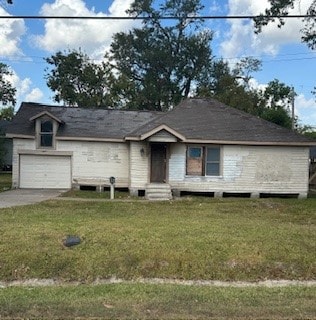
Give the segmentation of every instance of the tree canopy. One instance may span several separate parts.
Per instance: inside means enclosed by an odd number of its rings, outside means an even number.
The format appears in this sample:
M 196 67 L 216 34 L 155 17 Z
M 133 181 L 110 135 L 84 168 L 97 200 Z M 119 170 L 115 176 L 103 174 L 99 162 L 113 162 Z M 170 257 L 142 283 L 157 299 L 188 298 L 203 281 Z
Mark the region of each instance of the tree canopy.
M 273 21 L 278 20 L 278 26 L 281 27 L 285 24 L 284 18 L 274 18 L 277 16 L 284 16 L 288 15 L 290 9 L 294 7 L 295 2 L 299 3 L 299 0 L 267 0 L 270 4 L 270 8 L 267 8 L 264 12 L 254 19 L 257 34 L 262 31 L 262 27 L 267 25 Z M 304 20 L 304 28 L 301 30 L 302 34 L 301 40 L 307 44 L 307 46 L 314 50 L 316 47 L 316 0 L 313 0 L 306 13 L 307 17 Z
M 13 87 L 12 83 L 8 80 L 8 76 L 12 76 L 12 72 L 9 67 L 9 66 L 0 62 L 0 103 L 3 105 L 15 105 L 16 101 L 15 96 L 16 92 L 16 88 Z
M 210 44 L 212 33 L 202 28 L 202 20 L 187 19 L 187 16 L 193 15 L 197 16 L 203 7 L 199 0 L 165 0 L 157 10 L 153 5 L 153 1 L 135 0 L 128 13 L 133 16 L 145 16 L 151 18 L 144 20 L 142 28 L 135 28 L 131 31 L 118 33 L 114 35 L 109 54 L 107 57 L 112 65 L 117 71 L 118 76 L 115 87 L 116 92 L 122 91 L 127 94 L 121 107 L 137 109 L 167 110 L 176 104 L 183 98 L 187 97 L 198 80 L 202 71 L 210 68 L 212 58 Z M 161 22 L 159 17 L 166 15 L 179 18 L 165 26 Z
M 8 107 L 4 107 L 0 109 L 0 120 L 4 120 L 11 121 L 13 119 L 14 113 L 14 107 L 10 106 Z
M 58 52 L 50 57 L 46 58 L 46 62 L 54 68 L 51 69 L 47 68 L 45 77 L 46 77 L 48 87 L 55 93 L 54 98 L 55 102 L 63 102 L 67 105 L 73 105 L 81 107 L 104 107 L 109 105 L 109 98 L 108 85 L 111 81 L 111 73 L 109 69 L 109 66 L 104 63 L 98 64 L 91 62 L 88 56 L 79 50 L 80 51 L 75 50 L 67 52 Z
M 12 76 L 12 72 L 7 64 L 0 63 L 0 120 L 10 120 L 13 118 L 14 114 L 14 106 L 16 102 L 16 98 L 15 97 L 16 93 L 16 89 L 8 79 L 8 76 Z
M 50 66 L 46 71 L 46 78 L 48 87 L 53 90 L 55 101 L 82 107 L 106 107 L 130 109 L 166 111 L 176 105 L 183 99 L 189 96 L 212 97 L 226 104 L 286 127 L 291 128 L 292 122 L 290 115 L 289 108 L 293 92 L 291 88 L 275 79 L 264 88 L 256 88 L 252 86 L 253 74 L 261 69 L 261 61 L 250 57 L 246 57 L 237 62 L 234 68 L 230 68 L 227 61 L 213 59 L 211 48 L 212 32 L 204 27 L 202 19 L 190 19 L 189 16 L 198 16 L 203 7 L 200 0 L 163 0 L 158 6 L 155 0 L 135 0 L 128 11 L 131 16 L 146 16 L 141 27 L 125 32 L 116 33 L 113 37 L 110 49 L 105 55 L 105 62 L 97 64 L 90 60 L 86 54 L 80 51 L 74 50 L 66 52 L 58 52 L 46 60 Z M 169 15 L 178 18 L 164 24 L 160 17 Z
M 105 55 L 105 62 L 98 64 L 91 62 L 86 54 L 80 51 L 58 52 L 45 60 L 51 66 L 46 71 L 47 86 L 54 92 L 54 100 L 69 105 L 76 105 L 84 107 L 95 106 L 111 106 L 117 108 L 158 110 L 158 111 L 167 110 L 189 95 L 200 78 L 203 71 L 210 70 L 212 58 L 210 44 L 212 33 L 208 30 L 202 28 L 203 21 L 199 19 L 187 19 L 191 15 L 197 16 L 202 8 L 200 0 L 164 0 L 157 9 L 153 0 L 144 1 L 135 0 L 128 11 L 131 16 L 145 16 L 150 18 L 144 20 L 141 28 L 135 28 L 127 32 L 121 32 L 114 35 L 109 51 Z M 163 15 L 169 15 L 179 18 L 163 26 L 159 18 Z

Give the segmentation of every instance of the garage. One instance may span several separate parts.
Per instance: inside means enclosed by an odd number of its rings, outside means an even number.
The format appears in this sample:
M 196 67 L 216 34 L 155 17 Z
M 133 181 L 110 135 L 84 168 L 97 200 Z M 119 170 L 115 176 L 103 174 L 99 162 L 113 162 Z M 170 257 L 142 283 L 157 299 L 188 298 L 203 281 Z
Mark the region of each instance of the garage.
M 20 156 L 20 171 L 19 188 L 57 189 L 66 189 L 71 188 L 71 156 L 43 155 L 30 155 L 24 154 Z

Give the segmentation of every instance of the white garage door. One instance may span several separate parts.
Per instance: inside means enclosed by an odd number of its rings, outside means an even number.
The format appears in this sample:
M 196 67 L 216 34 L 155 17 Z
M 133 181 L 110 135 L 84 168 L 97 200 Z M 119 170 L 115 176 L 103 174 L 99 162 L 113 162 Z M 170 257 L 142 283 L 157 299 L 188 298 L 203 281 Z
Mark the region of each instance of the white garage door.
M 58 188 L 62 189 L 71 187 L 71 173 L 70 156 L 58 156 L 20 155 L 20 188 L 45 188 L 49 189 Z

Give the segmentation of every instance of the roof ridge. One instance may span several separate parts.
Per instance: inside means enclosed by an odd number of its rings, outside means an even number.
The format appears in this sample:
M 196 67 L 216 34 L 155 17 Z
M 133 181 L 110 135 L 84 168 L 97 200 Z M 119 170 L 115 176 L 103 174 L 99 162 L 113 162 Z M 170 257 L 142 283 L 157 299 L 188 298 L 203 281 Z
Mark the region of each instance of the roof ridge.
M 21 109 L 22 105 L 26 107 L 30 106 L 33 107 L 56 108 L 74 109 L 81 110 L 89 110 L 93 111 L 100 110 L 118 112 L 124 112 L 143 113 L 148 113 L 157 114 L 161 113 L 160 111 L 152 110 L 148 110 L 128 109 L 119 109 L 108 107 L 80 107 L 74 106 L 58 105 L 54 105 L 46 104 L 35 102 L 22 102 L 20 107 Z

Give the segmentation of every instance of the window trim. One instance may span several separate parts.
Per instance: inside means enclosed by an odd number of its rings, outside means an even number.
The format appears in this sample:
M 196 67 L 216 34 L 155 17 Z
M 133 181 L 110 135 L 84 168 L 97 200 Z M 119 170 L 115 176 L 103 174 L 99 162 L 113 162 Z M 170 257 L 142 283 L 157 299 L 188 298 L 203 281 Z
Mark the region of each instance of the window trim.
M 221 149 L 223 149 L 219 146 L 205 146 L 205 153 L 204 170 L 204 176 L 209 177 L 218 177 L 222 175 L 222 170 L 221 172 L 222 164 L 222 160 L 221 162 L 222 156 Z M 208 153 L 208 149 L 218 149 L 219 153 L 219 157 L 218 161 L 208 161 L 207 159 Z M 218 164 L 218 174 L 216 175 L 208 175 L 207 172 L 207 164 L 210 164 L 208 163 Z
M 207 145 L 187 145 L 186 150 L 186 176 L 191 177 L 204 177 L 217 178 L 222 176 L 223 168 L 223 159 L 222 146 L 220 145 L 211 145 L 205 144 Z M 188 164 L 190 160 L 190 159 L 194 159 L 194 157 L 189 157 L 190 148 L 200 148 L 201 150 L 201 158 L 202 162 L 201 166 L 201 174 L 190 174 L 188 170 Z M 207 170 L 207 163 L 211 163 L 207 161 L 207 149 L 209 148 L 218 148 L 219 150 L 219 160 L 212 163 L 218 163 L 219 167 L 218 175 L 208 175 L 206 174 Z
M 36 143 L 37 149 L 55 149 L 55 139 L 58 125 L 55 120 L 54 120 L 49 117 L 43 117 L 36 119 Z M 52 137 L 52 145 L 50 146 L 46 146 L 42 145 L 42 136 L 44 135 L 51 135 Z M 48 121 L 52 123 L 52 131 L 50 132 L 42 132 L 42 124 Z
M 203 176 L 204 174 L 204 150 L 203 146 L 199 145 L 187 145 L 186 152 L 186 175 L 188 176 Z M 188 168 L 188 164 L 190 160 L 192 161 L 194 160 L 199 161 L 200 158 L 201 164 L 201 173 L 200 175 L 198 174 L 192 173 L 194 174 L 189 173 Z M 199 157 L 191 157 L 189 156 L 190 152 L 190 148 L 199 148 L 201 151 L 201 156 Z
M 54 133 L 54 126 L 53 121 L 49 120 L 41 120 L 40 125 L 39 139 L 39 143 L 41 148 L 51 148 L 53 147 Z M 45 137 L 50 137 L 51 139 L 51 144 L 49 145 L 44 145 L 43 142 L 43 138 Z M 43 126 L 48 123 L 51 127 L 51 130 L 49 131 L 43 131 Z

